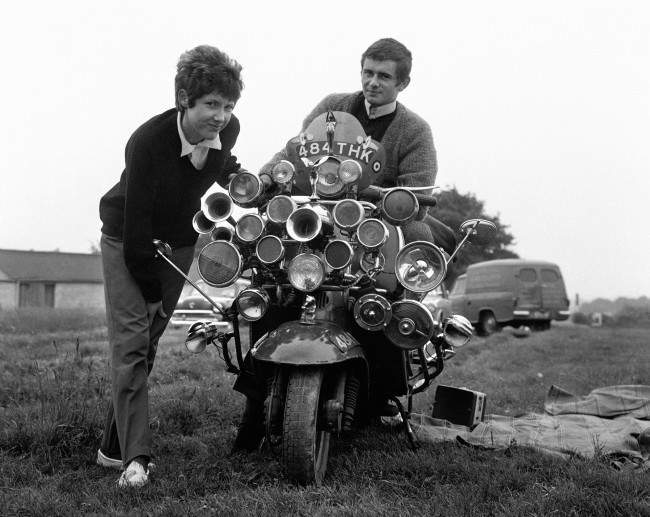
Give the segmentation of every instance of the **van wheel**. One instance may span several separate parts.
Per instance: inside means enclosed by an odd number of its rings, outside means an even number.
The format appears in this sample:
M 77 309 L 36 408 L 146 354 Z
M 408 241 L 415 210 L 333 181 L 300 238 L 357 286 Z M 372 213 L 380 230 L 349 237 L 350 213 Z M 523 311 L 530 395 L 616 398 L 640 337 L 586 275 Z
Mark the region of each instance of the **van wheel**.
M 494 333 L 498 330 L 498 324 L 494 315 L 492 312 L 485 312 L 481 314 L 477 329 L 480 336 L 488 336 Z

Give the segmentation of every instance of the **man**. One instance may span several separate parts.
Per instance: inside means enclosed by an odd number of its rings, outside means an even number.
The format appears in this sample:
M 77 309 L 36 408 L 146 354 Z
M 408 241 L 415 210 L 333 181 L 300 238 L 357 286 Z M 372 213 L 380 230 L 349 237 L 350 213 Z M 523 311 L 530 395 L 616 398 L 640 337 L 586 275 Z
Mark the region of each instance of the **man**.
M 239 165 L 231 152 L 239 133 L 239 122 L 232 112 L 243 88 L 240 65 L 215 47 L 203 45 L 184 53 L 179 59 L 175 81 L 176 107 L 151 118 L 135 131 L 126 145 L 125 168 L 118 183 L 100 199 L 100 216 L 102 223 L 101 246 L 105 286 L 108 333 L 111 354 L 112 402 L 108 409 L 103 437 L 96 462 L 105 467 L 125 468 L 118 481 L 119 487 L 139 487 L 148 483 L 151 454 L 151 434 L 149 428 L 147 378 L 152 369 L 158 343 L 181 292 L 185 280 L 156 254 L 152 239 L 158 239 L 172 246 L 172 259 L 186 274 L 191 264 L 197 235 L 192 226 L 192 218 L 199 208 L 201 195 L 216 181 L 224 187 L 230 175 L 239 171 Z
M 422 187 L 433 186 L 437 171 L 436 153 L 430 128 L 426 121 L 396 101 L 398 96 L 409 84 L 412 59 L 410 51 L 401 43 L 391 38 L 375 41 L 361 56 L 361 91 L 347 94 L 331 94 L 321 101 L 303 121 L 303 132 L 315 118 L 329 110 L 349 112 L 359 120 L 366 134 L 381 142 L 385 149 L 387 157 L 384 174 L 378 178 L 378 184 L 383 187 L 403 186 Z M 246 404 L 234 445 L 235 449 L 253 450 L 257 445 L 263 433 L 261 418 L 263 411 L 264 388 L 258 385 L 252 377 L 242 373 L 237 379 L 234 389 L 246 395 Z M 392 365 L 401 364 L 400 351 L 385 340 L 377 339 L 377 345 L 368 353 L 374 355 L 369 361 L 379 373 L 373 377 L 384 379 L 382 385 L 370 387 L 374 397 L 374 412 L 393 414 L 397 408 L 387 406 L 385 393 L 398 393 L 405 380 L 393 374 Z M 423 240 L 434 242 L 451 254 L 456 243 L 453 231 L 448 227 L 428 214 L 426 209 L 421 209 L 416 220 L 409 222 L 403 229 L 406 241 Z M 260 170 L 260 177 L 265 184 L 272 185 L 271 170 L 276 163 L 289 157 L 285 150 L 281 150 Z
M 437 172 L 437 158 L 430 127 L 426 121 L 397 101 L 398 95 L 409 85 L 412 60 L 411 52 L 401 43 L 391 38 L 383 38 L 370 45 L 361 58 L 361 91 L 347 94 L 331 94 L 324 98 L 303 121 L 303 131 L 319 115 L 330 110 L 351 113 L 360 121 L 367 135 L 382 143 L 387 153 L 387 160 L 385 171 L 378 184 L 383 187 L 404 186 L 422 187 L 434 185 Z M 434 242 L 451 254 L 456 243 L 453 231 L 421 209 L 419 221 L 412 221 L 404 230 L 406 241 L 422 239 Z M 279 160 L 288 158 L 283 149 L 261 168 L 260 174 L 267 184 L 271 181 L 268 175 Z

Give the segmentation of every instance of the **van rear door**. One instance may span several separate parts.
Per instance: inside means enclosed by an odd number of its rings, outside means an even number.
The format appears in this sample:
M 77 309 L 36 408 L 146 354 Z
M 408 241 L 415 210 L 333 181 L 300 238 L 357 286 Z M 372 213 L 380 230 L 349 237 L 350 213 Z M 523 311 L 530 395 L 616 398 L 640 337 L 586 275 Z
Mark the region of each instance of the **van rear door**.
M 515 305 L 515 310 L 529 310 L 531 314 L 535 311 L 540 311 L 543 309 L 542 298 L 542 292 L 537 271 L 534 267 L 522 267 L 515 276 L 517 279 L 516 285 L 517 289 Z
M 564 282 L 558 267 L 542 267 L 540 272 L 541 276 L 541 281 L 543 304 L 544 308 L 551 311 L 551 317 L 554 319 L 565 319 L 568 312 L 569 301 L 567 297 Z

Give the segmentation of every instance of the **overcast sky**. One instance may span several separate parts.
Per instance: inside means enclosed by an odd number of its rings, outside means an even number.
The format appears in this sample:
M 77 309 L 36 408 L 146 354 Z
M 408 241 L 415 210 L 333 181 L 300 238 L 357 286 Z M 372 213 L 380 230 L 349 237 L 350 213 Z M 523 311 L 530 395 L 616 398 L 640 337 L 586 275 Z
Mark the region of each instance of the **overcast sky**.
M 650 230 L 646 229 L 650 191 L 650 4 L 647 0 L 412 2 L 246 2 L 182 2 L 146 1 L 76 2 L 62 0 L 6 3 L 0 22 L 1 91 L 5 106 L 0 136 L 1 201 L 0 206 L 0 248 L 87 252 L 99 238 L 98 200 L 118 179 L 123 167 L 124 145 L 134 129 L 150 117 L 174 105 L 173 80 L 179 54 L 204 42 L 222 48 L 244 66 L 245 89 L 235 111 L 243 127 L 235 151 L 246 168 L 256 170 L 298 130 L 304 117 L 325 94 L 359 89 L 359 56 L 372 41 L 389 35 L 403 41 L 414 55 L 412 82 L 398 99 L 430 122 L 439 158 L 438 186 L 454 186 L 485 201 L 488 213 L 498 214 L 516 238 L 514 250 L 523 257 L 555 261 L 561 266 L 571 298 L 577 293 L 583 298 L 650 295 Z

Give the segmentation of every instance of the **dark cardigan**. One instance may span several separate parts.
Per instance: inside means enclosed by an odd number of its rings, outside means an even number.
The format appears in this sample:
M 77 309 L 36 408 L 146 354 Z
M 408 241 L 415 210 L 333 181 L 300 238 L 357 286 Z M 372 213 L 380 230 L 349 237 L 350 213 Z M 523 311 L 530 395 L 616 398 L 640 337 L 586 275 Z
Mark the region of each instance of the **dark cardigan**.
M 194 245 L 198 236 L 192 226 L 192 218 L 200 208 L 200 198 L 215 181 L 225 187 L 229 174 L 237 172 L 239 165 L 230 151 L 235 144 L 240 129 L 238 120 L 234 115 L 227 126 L 220 132 L 222 150 L 210 149 L 203 170 L 196 170 L 187 156 L 181 157 L 181 143 L 177 127 L 177 109 L 170 109 L 146 122 L 135 131 L 126 145 L 125 158 L 126 165 L 119 182 L 101 198 L 99 209 L 103 233 L 123 240 L 126 265 L 138 284 L 146 301 L 153 302 L 161 299 L 160 283 L 155 272 L 156 259 L 152 239 L 156 238 L 169 243 L 173 248 Z

